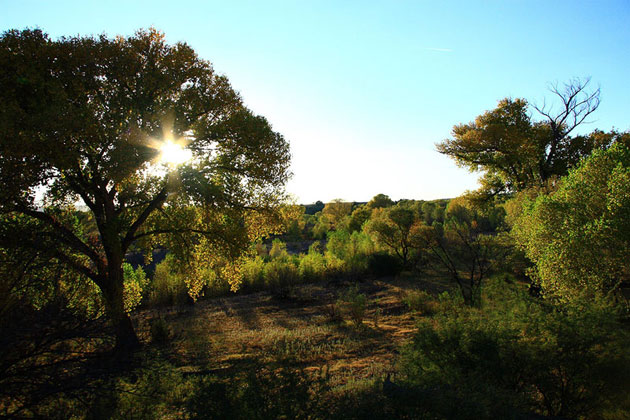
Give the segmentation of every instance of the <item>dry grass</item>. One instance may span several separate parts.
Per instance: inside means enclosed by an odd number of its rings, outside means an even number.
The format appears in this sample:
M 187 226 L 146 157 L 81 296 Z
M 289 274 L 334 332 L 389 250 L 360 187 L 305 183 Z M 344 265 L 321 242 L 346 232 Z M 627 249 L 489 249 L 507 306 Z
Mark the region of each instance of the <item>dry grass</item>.
M 204 300 L 191 307 L 177 307 L 139 312 L 135 319 L 143 339 L 149 341 L 149 325 L 154 318 L 161 317 L 170 328 L 172 338 L 164 349 L 170 360 L 184 372 L 210 372 L 226 377 L 244 369 L 253 363 L 263 363 L 281 359 L 290 359 L 308 371 L 327 371 L 333 385 L 341 385 L 370 378 L 382 378 L 386 372 L 392 371 L 398 348 L 415 332 L 415 319 L 418 315 L 409 310 L 402 300 L 408 292 L 419 288 L 432 290 L 435 286 L 408 279 L 383 279 L 359 283 L 359 291 L 368 297 L 367 314 L 361 326 L 356 326 L 348 319 L 334 319 L 331 315 L 331 307 L 350 284 L 308 284 L 295 289 L 290 298 L 280 299 L 267 292 Z

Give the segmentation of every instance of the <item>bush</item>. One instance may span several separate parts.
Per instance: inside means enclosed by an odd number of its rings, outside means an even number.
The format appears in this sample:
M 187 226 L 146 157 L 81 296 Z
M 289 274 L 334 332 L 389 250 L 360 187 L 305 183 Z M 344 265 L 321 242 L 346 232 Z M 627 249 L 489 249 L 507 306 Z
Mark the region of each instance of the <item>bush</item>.
M 133 370 L 127 375 L 118 377 L 101 385 L 87 414 L 85 411 L 76 413 L 76 417 L 64 412 L 66 418 L 111 419 L 138 419 L 175 418 L 181 416 L 181 409 L 192 389 L 190 381 L 186 381 L 181 374 L 170 364 L 161 360 L 153 360 L 142 363 L 141 367 Z
M 607 150 L 598 150 L 584 160 L 557 184 L 557 190 L 547 195 L 539 194 L 534 201 L 525 200 L 522 213 L 516 220 L 512 233 L 529 258 L 534 264 L 530 272 L 534 280 L 539 283 L 545 296 L 563 301 L 568 301 L 586 296 L 606 296 L 619 293 L 624 280 L 628 281 L 630 270 L 630 162 L 630 149 L 618 143 Z
M 153 306 L 160 306 L 164 305 L 168 306 L 178 304 L 183 304 L 189 301 L 188 289 L 185 282 L 183 275 L 177 272 L 174 268 L 175 264 L 173 259 L 169 254 L 163 261 L 157 265 L 151 283 L 149 294 L 149 303 Z
M 486 306 L 483 311 L 462 306 L 451 306 L 451 311 L 441 313 L 429 320 L 422 320 L 412 343 L 405 350 L 401 365 L 409 383 L 423 390 L 440 389 L 453 401 L 471 401 L 475 403 L 464 412 L 457 413 L 456 417 L 514 417 L 515 413 L 534 411 L 542 415 L 568 417 L 598 417 L 613 407 L 617 409 L 625 403 L 625 390 L 630 384 L 630 360 L 625 350 L 630 342 L 627 328 L 621 324 L 614 308 L 604 303 L 582 303 L 576 306 L 552 307 L 538 300 L 533 300 L 523 291 L 503 285 L 489 287 Z
M 143 296 L 143 292 L 148 284 L 145 273 L 140 265 L 134 270 L 131 264 L 127 263 L 122 264 L 124 279 L 123 288 L 123 297 L 124 307 L 126 312 L 131 312 L 140 305 Z
M 367 298 L 365 294 L 359 293 L 358 288 L 355 286 L 348 289 L 339 300 L 344 313 L 350 318 L 357 327 L 361 325 L 365 316 L 367 307 Z
M 170 333 L 170 328 L 164 319 L 160 317 L 152 320 L 150 327 L 150 331 L 151 341 L 156 344 L 161 345 L 166 343 L 169 341 L 171 332 Z
M 368 261 L 368 268 L 369 272 L 378 277 L 389 276 L 396 276 L 403 270 L 403 266 L 399 258 L 385 252 L 378 252 L 369 256 Z
M 439 304 L 434 296 L 425 291 L 412 291 L 407 294 L 403 300 L 405 304 L 410 308 L 408 309 L 427 315 L 432 315 L 436 313 L 439 308 Z
M 266 264 L 264 268 L 265 286 L 274 293 L 283 297 L 288 296 L 294 286 L 300 282 L 298 268 L 291 260 L 279 259 L 275 259 Z
M 225 279 L 221 277 L 216 274 L 215 269 L 207 268 L 201 271 L 201 275 L 205 286 L 202 291 L 204 296 L 210 297 L 223 296 L 229 293 L 231 289 L 229 282 Z
M 309 249 L 308 254 L 300 256 L 298 269 L 300 277 L 305 281 L 315 281 L 322 280 L 327 275 L 326 258 L 317 250 L 320 242 L 314 242 Z
M 220 418 L 243 419 L 302 419 L 323 418 L 327 417 L 321 402 L 328 389 L 326 378 L 321 376 L 312 376 L 301 370 L 282 363 L 280 366 L 258 367 L 249 370 L 245 376 L 237 379 L 228 384 L 224 384 L 211 377 L 205 378 L 198 382 L 197 386 L 188 403 L 188 409 L 193 419 L 209 419 Z
M 269 256 L 272 260 L 279 259 L 287 259 L 289 256 L 286 247 L 286 243 L 277 238 L 272 241 L 272 246 L 269 252 Z
M 368 256 L 374 252 L 374 246 L 369 236 L 365 233 L 355 232 L 351 234 L 344 230 L 329 232 L 328 239 L 326 257 L 332 266 L 346 276 L 356 277 L 362 274 L 367 270 L 368 264 Z
M 247 260 L 241 268 L 242 282 L 241 286 L 245 290 L 263 290 L 265 287 L 265 262 L 263 258 L 259 256 L 252 259 Z

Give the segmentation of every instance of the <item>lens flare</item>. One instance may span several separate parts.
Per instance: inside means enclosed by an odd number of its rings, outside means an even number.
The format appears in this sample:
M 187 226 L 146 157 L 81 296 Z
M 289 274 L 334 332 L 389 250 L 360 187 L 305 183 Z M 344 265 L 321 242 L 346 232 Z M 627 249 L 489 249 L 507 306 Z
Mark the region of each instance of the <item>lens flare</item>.
M 192 152 L 181 144 L 174 141 L 170 139 L 166 139 L 159 147 L 160 152 L 159 161 L 164 164 L 171 166 L 176 166 L 187 162 L 192 159 Z

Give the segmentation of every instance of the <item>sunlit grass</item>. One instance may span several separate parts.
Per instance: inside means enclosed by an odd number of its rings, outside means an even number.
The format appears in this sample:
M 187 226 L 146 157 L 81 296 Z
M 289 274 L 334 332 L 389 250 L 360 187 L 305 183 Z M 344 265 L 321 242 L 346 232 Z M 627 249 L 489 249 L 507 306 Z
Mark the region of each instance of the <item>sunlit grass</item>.
M 268 364 L 278 360 L 287 360 L 310 371 L 324 369 L 330 373 L 331 385 L 336 386 L 381 376 L 393 368 L 394 358 L 393 351 L 407 340 L 415 330 L 416 314 L 408 310 L 402 299 L 408 286 L 399 287 L 384 283 L 362 292 L 367 294 L 369 301 L 366 317 L 361 325 L 356 325 L 344 312 L 340 319 L 330 317 L 329 307 L 344 290 L 327 288 L 319 285 L 306 285 L 298 286 L 300 293 L 310 295 L 309 303 L 306 307 L 291 300 L 278 300 L 268 293 L 262 293 L 209 300 L 198 304 L 193 311 L 186 313 L 173 312 L 167 317 L 174 336 L 168 351 L 180 367 L 186 371 L 210 370 L 228 376 L 245 369 L 254 362 Z M 379 308 L 378 324 L 374 319 Z

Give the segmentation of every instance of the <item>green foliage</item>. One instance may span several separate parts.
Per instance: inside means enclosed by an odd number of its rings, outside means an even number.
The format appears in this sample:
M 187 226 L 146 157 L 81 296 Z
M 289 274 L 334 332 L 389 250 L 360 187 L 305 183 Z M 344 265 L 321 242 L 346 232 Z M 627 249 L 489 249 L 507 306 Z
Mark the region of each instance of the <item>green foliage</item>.
M 317 240 L 326 239 L 327 234 L 330 230 L 330 226 L 324 217 L 321 216 L 321 212 L 316 215 L 316 220 L 314 225 L 312 229 L 312 237 Z
M 343 274 L 353 277 L 363 274 L 367 269 L 369 255 L 374 252 L 374 245 L 369 235 L 362 232 L 356 232 L 350 233 L 344 230 L 334 231 L 328 234 L 327 250 L 326 255 L 329 267 L 336 269 Z
M 385 276 L 395 276 L 401 273 L 404 267 L 399 257 L 397 257 L 386 252 L 376 252 L 368 256 L 368 271 L 372 274 L 378 277 Z
M 502 259 L 507 249 L 503 236 L 484 232 L 478 222 L 478 213 L 466 200 L 459 198 L 451 201 L 448 206 L 444 224 L 435 221 L 432 226 L 418 226 L 411 232 L 411 241 L 418 247 L 425 250 L 428 263 L 437 269 L 446 271 L 451 281 L 457 285 L 464 300 L 470 305 L 479 305 L 481 301 L 481 292 L 483 281 L 489 275 Z
M 241 268 L 242 282 L 240 287 L 244 290 L 263 290 L 265 286 L 265 261 L 261 256 L 257 256 L 252 259 L 247 259 Z
M 157 265 L 151 281 L 150 288 L 148 294 L 148 301 L 151 306 L 167 306 L 186 303 L 189 299 L 188 294 L 188 290 L 182 274 L 178 272 L 176 268 L 177 264 L 171 255 L 167 255 L 165 259 Z
M 353 286 L 343 293 L 339 299 L 338 304 L 342 309 L 342 314 L 348 316 L 357 327 L 361 325 L 366 314 L 367 306 L 367 297 L 364 293 L 359 293 L 359 290 L 357 286 Z
M 4 238 L 0 247 L 0 318 L 17 306 L 40 309 L 52 304 L 65 306 L 81 318 L 90 319 L 99 317 L 104 311 L 103 297 L 97 286 L 92 280 L 59 262 L 56 257 L 58 245 L 48 236 L 48 232 L 35 221 L 23 216 L 13 214 L 0 216 L 0 237 Z M 81 231 L 82 227 L 76 214 L 57 208 L 54 213 L 57 218 L 75 226 Z M 33 248 L 27 245 L 31 241 L 37 241 L 42 248 Z
M 124 297 L 123 295 L 125 311 L 130 312 L 137 308 L 140 304 L 143 296 L 143 293 L 148 283 L 145 272 L 140 265 L 134 270 L 131 264 L 123 263 L 123 271 L 124 281 L 123 285 L 124 291 Z
M 370 218 L 372 211 L 368 206 L 363 205 L 356 208 L 352 213 L 350 217 L 350 220 L 348 224 L 348 229 L 350 232 L 361 231 L 364 224 Z
M 615 294 L 622 282 L 630 280 L 630 188 L 630 151 L 619 143 L 608 150 L 596 152 L 560 182 L 556 191 L 547 195 L 541 194 L 533 201 L 526 201 L 521 215 L 517 220 L 512 232 L 528 257 L 536 264 L 531 273 L 548 296 L 563 300 L 574 299 L 584 294 L 591 296 Z
M 294 286 L 300 283 L 301 281 L 298 268 L 293 259 L 275 259 L 265 264 L 264 270 L 265 287 L 274 293 L 283 297 L 289 296 Z
M 378 209 L 373 211 L 371 219 L 365 226 L 365 231 L 371 235 L 377 242 L 398 257 L 404 267 L 408 266 L 413 258 L 417 256 L 419 249 L 414 247 L 414 243 L 410 234 L 413 227 L 420 224 L 414 211 L 401 205 Z
M 269 367 L 257 366 L 249 370 L 245 376 L 238 378 L 228 385 L 210 377 L 204 378 L 196 384 L 195 390 L 187 405 L 193 419 L 231 418 L 236 419 L 306 419 L 327 417 L 321 402 L 328 390 L 326 378 L 320 375 L 314 377 L 299 369 L 291 366 L 287 362 L 282 362 L 277 366 L 273 365 Z
M 305 214 L 308 215 L 313 215 L 319 212 L 324 208 L 325 204 L 321 201 L 317 200 L 314 204 L 305 206 Z
M 272 241 L 272 246 L 269 252 L 269 256 L 272 260 L 279 259 L 288 259 L 288 254 L 286 248 L 286 243 L 282 242 L 281 240 L 276 238 Z
M 350 214 L 352 211 L 353 204 L 340 199 L 336 199 L 328 203 L 327 203 L 321 211 L 317 213 L 310 219 L 313 223 L 312 231 L 312 238 L 320 240 L 325 239 L 328 232 L 338 230 L 347 230 L 350 222 Z
M 321 213 L 321 217 L 329 226 L 329 230 L 336 230 L 342 227 L 344 223 L 348 223 L 344 220 L 351 214 L 352 208 L 352 203 L 348 202 L 345 202 L 341 199 L 335 199 L 325 205 L 325 206 Z
M 423 202 L 420 208 L 423 222 L 428 226 L 432 226 L 434 222 L 443 222 L 444 218 L 444 214 L 445 208 L 447 204 L 442 200 L 438 200 L 434 201 L 429 201 Z
M 300 269 L 301 261 L 301 257 L 289 255 L 286 249 L 286 244 L 276 238 L 273 242 L 268 259 L 258 256 L 245 260 L 240 269 L 240 274 L 242 278 L 242 289 L 246 291 L 265 290 L 270 290 L 275 293 L 282 296 L 287 296 L 296 285 L 302 282 L 304 277 Z M 316 274 L 310 273 L 306 267 L 308 263 L 304 263 L 304 275 Z
M 324 255 L 320 253 L 318 249 L 320 243 L 316 242 L 309 247 L 309 251 L 307 254 L 300 257 L 298 269 L 300 275 L 304 281 L 316 281 L 324 279 L 327 273 L 326 259 Z
M 187 408 L 190 414 L 190 419 L 238 419 L 238 415 L 239 407 L 235 400 L 232 389 L 225 383 L 214 377 L 204 377 L 197 381 L 194 391 L 187 402 Z
M 384 194 L 378 194 L 372 198 L 367 204 L 368 209 L 384 208 L 389 207 L 394 205 L 394 203 L 390 198 L 390 197 Z
M 183 376 L 171 364 L 156 358 L 146 362 L 127 376 L 121 376 L 102 384 L 85 416 L 89 419 L 131 419 L 147 420 L 172 416 L 181 411 L 189 395 L 194 389 L 189 381 L 184 380 Z
M 627 329 L 619 320 L 619 312 L 604 302 L 591 302 L 556 308 L 530 298 L 521 290 L 496 283 L 487 288 L 486 304 L 483 311 L 459 306 L 441 312 L 430 320 L 420 320 L 413 342 L 405 349 L 401 366 L 411 384 L 425 390 L 439 387 L 451 401 L 468 401 L 475 404 L 465 416 L 485 418 L 496 416 L 503 418 L 532 411 L 545 415 L 577 418 L 582 416 L 597 417 L 625 401 L 624 391 L 629 384 L 630 360 L 625 350 L 630 341 Z
M 421 290 L 422 291 L 413 291 L 408 293 L 403 300 L 406 305 L 412 310 L 424 315 L 431 315 L 435 314 L 438 310 L 438 303 L 436 297 L 432 295 L 425 291 Z

